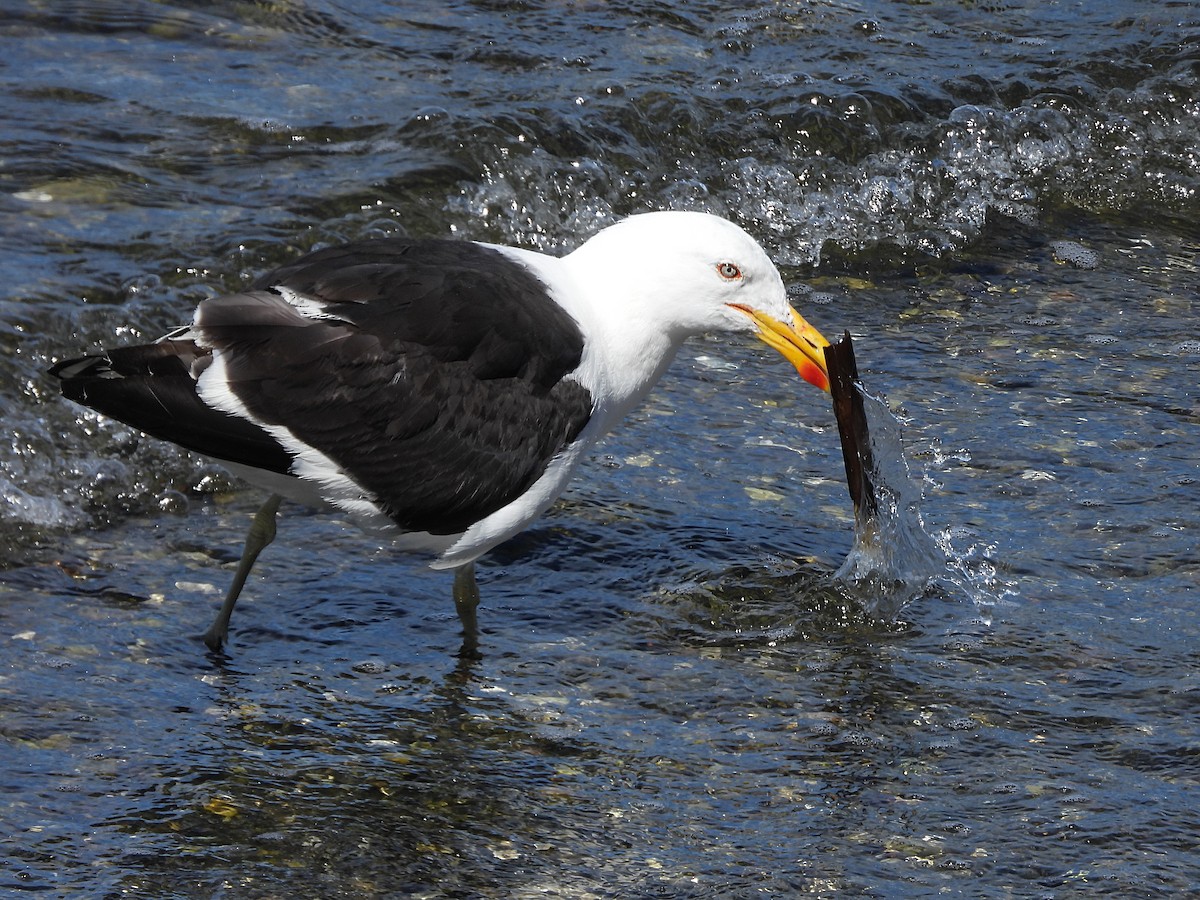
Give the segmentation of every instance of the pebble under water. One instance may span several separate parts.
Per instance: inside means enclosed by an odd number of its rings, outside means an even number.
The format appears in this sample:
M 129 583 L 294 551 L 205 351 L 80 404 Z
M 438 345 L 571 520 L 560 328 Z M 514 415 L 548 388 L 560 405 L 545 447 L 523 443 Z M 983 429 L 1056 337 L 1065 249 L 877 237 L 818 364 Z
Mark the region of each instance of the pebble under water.
M 1200 893 L 1199 739 L 1200 437 L 1200 5 L 1193 2 L 780 2 L 776 3 L 308 2 L 12 3 L 0 17 L 0 256 L 0 399 L 0 892 L 15 896 L 200 898 L 929 896 L 1146 898 Z M 228 659 L 206 656 L 199 638 L 220 602 L 260 495 L 211 464 L 63 401 L 44 370 L 63 357 L 154 337 L 187 320 L 195 304 L 319 245 L 404 232 L 505 242 L 559 254 L 627 213 L 664 208 L 706 209 L 739 221 L 778 260 L 798 310 L 831 337 L 848 328 L 894 453 L 899 533 L 912 543 L 887 564 L 917 571 L 885 610 L 870 580 L 847 578 L 854 526 L 830 404 L 767 349 L 723 337 L 690 342 L 653 396 L 588 459 L 570 491 L 538 525 L 480 561 L 482 659 L 462 659 L 449 581 L 322 513 L 288 506 L 235 615 Z

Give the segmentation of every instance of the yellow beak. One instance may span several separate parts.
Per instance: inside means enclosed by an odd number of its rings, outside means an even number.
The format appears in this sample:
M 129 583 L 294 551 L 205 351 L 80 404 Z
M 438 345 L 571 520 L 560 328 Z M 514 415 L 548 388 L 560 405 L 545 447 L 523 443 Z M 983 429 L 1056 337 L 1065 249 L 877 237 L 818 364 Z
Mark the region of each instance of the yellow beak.
M 793 364 L 803 379 L 826 392 L 830 390 L 827 366 L 823 349 L 831 344 L 818 330 L 797 314 L 795 327 L 790 326 L 765 313 L 740 304 L 728 304 L 733 308 L 743 313 L 753 320 L 758 327 L 757 337 L 780 353 Z

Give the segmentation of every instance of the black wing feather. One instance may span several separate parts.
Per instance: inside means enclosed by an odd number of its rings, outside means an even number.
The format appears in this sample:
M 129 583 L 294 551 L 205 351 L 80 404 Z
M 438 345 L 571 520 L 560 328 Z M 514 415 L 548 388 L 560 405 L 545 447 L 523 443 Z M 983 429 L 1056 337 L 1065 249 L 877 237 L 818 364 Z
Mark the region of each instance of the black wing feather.
M 153 436 L 179 444 L 201 454 L 286 474 L 293 458 L 264 430 L 241 418 L 214 409 L 203 403 L 196 394 L 196 374 L 206 366 L 210 353 L 189 340 L 165 340 L 152 344 L 113 349 L 104 356 L 91 356 L 65 361 L 52 367 L 49 373 L 60 379 L 61 390 L 66 397 Z

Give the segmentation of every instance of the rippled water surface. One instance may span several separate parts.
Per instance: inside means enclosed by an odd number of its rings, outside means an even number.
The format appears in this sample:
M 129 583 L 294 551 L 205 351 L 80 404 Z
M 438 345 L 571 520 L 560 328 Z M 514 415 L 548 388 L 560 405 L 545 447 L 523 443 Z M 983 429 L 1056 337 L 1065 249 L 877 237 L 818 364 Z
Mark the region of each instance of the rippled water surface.
M 1191 2 L 1058 2 L 340 3 L 14 2 L 0 12 L 0 382 L 5 424 L 0 461 L 0 891 L 68 897 L 743 897 L 759 895 L 1141 897 L 1197 894 L 1200 536 L 1200 6 Z M 890 621 L 872 617 L 837 573 L 854 534 L 831 409 L 769 351 L 727 338 L 691 342 L 648 403 L 602 445 L 550 516 L 481 562 L 483 659 L 460 660 L 449 580 L 381 547 L 329 515 L 291 508 L 246 592 L 226 662 L 206 657 L 200 645 L 260 496 L 209 464 L 61 401 L 44 368 L 67 355 L 153 336 L 188 319 L 194 305 L 316 245 L 401 232 L 481 238 L 561 253 L 623 214 L 658 208 L 706 209 L 739 220 L 780 263 L 798 309 L 830 335 L 852 331 L 864 380 L 899 420 L 913 483 L 904 493 L 937 561 L 926 587 Z

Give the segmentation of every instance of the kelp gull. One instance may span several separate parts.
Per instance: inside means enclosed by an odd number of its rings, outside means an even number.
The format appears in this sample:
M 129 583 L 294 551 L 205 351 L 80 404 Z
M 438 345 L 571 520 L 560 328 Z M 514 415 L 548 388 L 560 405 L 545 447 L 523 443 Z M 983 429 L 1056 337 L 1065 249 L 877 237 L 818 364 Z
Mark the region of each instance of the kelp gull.
M 279 499 L 334 506 L 374 533 L 384 532 L 398 547 L 433 554 L 432 567 L 456 569 L 454 598 L 471 648 L 476 634 L 474 560 L 529 525 L 560 496 L 583 454 L 647 394 L 688 337 L 713 331 L 755 334 L 793 363 L 804 379 L 828 391 L 824 337 L 791 309 L 780 274 L 761 247 L 742 228 L 715 216 L 684 211 L 634 215 L 602 231 L 561 259 L 517 248 L 454 240 L 389 238 L 320 249 L 260 278 L 246 291 L 201 301 L 191 324 L 148 344 L 62 362 L 51 368 L 67 397 L 147 433 L 219 460 L 235 473 L 273 493 L 256 518 L 230 592 L 205 640 L 215 652 L 223 646 L 235 600 L 258 553 L 272 540 Z

